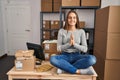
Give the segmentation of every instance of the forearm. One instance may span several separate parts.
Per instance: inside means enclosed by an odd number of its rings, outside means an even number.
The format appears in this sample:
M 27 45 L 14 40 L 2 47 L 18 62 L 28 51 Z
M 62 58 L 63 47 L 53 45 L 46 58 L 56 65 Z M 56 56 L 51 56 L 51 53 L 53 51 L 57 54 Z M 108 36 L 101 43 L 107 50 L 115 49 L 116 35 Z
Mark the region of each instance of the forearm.
M 60 52 L 65 50 L 69 48 L 71 45 L 69 43 L 63 44 L 59 44 L 58 42 L 57 47 L 57 51 L 61 51 Z
M 83 52 L 87 52 L 88 48 L 87 49 L 87 45 L 82 45 L 75 43 L 74 46 L 75 48 Z

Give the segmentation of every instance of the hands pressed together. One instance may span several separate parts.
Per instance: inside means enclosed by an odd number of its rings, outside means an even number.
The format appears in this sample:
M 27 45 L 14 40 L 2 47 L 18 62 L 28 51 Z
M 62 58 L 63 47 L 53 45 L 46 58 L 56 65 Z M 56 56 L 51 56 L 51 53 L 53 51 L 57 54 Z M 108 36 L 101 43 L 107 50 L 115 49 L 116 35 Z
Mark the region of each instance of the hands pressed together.
M 73 34 L 71 34 L 70 39 L 70 44 L 72 47 L 75 43 Z

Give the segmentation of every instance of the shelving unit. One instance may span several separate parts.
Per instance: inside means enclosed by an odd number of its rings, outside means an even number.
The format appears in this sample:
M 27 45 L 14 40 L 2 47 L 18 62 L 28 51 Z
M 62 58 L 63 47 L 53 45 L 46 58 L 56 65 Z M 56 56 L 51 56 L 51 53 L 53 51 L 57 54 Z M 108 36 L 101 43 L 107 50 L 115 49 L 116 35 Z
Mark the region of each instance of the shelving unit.
M 92 28 L 88 27 L 82 28 L 85 30 L 86 34 L 90 34 L 86 36 L 88 36 L 87 42 L 88 44 L 88 53 L 93 54 L 93 49 L 94 45 L 93 47 L 94 43 L 94 30 L 95 22 L 96 14 L 96 10 L 100 8 L 101 6 L 101 0 L 98 0 L 98 2 L 94 1 L 96 2 L 93 4 L 89 3 L 84 3 L 89 5 L 91 6 L 87 6 L 81 3 L 85 1 L 80 0 L 80 6 L 62 6 L 62 2 L 61 1 L 61 6 L 59 11 L 58 12 L 54 12 L 53 7 L 54 3 L 55 5 L 54 0 L 52 0 L 52 5 L 53 3 L 52 7 L 52 11 L 50 12 L 41 12 L 40 15 L 41 19 L 40 20 L 41 26 L 40 24 L 41 28 L 40 29 L 41 31 L 40 35 L 41 33 L 41 43 L 45 40 L 53 40 L 52 36 L 54 31 L 58 32 L 58 30 L 63 27 L 63 21 L 65 20 L 66 12 L 66 11 L 70 9 L 74 10 L 78 9 L 76 10 L 93 10 L 94 11 L 93 14 L 95 15 L 91 15 L 95 17 L 91 20 L 93 22 L 89 24 L 92 24 L 91 27 L 92 25 Z M 59 14 L 59 20 L 60 22 L 59 29 L 47 29 L 43 29 L 43 14 L 54 14 L 52 13 Z M 44 39 L 43 36 L 44 31 L 49 31 L 50 33 L 50 38 L 48 39 Z M 96 6 L 95 3 L 97 3 L 97 4 Z M 98 4 L 99 1 L 99 5 Z
M 41 16 L 40 20 L 41 26 L 40 24 L 41 28 L 40 26 L 41 33 L 40 31 L 41 36 L 40 34 L 41 38 L 41 43 L 45 40 L 51 40 L 56 39 L 51 36 L 54 35 L 54 32 L 58 32 L 58 31 L 60 27 L 57 29 L 51 29 L 51 26 L 50 27 L 49 29 L 44 29 L 43 26 L 44 16 L 47 14 L 54 14 L 52 13 L 60 15 L 59 14 L 59 12 L 40 12 L 40 18 Z M 44 39 L 43 35 L 44 31 L 46 31 L 50 33 L 50 38 L 48 39 Z M 56 21 L 54 20 L 48 20 L 51 21 Z M 49 24 L 50 26 L 51 24 L 50 22 Z M 59 22 L 59 19 L 58 20 Z M 46 19 L 46 21 L 47 21 L 47 20 Z

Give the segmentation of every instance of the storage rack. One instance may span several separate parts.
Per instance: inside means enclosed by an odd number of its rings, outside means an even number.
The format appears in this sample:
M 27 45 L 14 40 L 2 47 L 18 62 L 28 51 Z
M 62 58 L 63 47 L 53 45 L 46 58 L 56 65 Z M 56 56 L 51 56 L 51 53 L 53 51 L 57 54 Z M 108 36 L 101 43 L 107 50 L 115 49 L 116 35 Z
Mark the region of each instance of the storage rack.
M 65 11 L 62 10 L 73 9 L 71 10 L 77 9 L 86 10 L 86 9 L 90 10 L 94 10 L 94 27 L 95 25 L 96 11 L 98 9 L 101 7 L 101 0 L 100 1 L 99 6 L 61 6 L 59 11 L 57 12 L 52 12 L 54 11 L 50 12 L 40 12 L 40 17 L 41 17 L 40 21 L 41 25 L 39 26 L 41 26 L 40 31 L 41 29 L 40 33 L 41 31 L 40 35 L 41 33 L 41 45 L 42 43 L 45 39 L 43 39 L 43 31 L 50 31 L 50 35 L 51 37 L 51 32 L 54 30 L 51 29 L 45 29 L 47 30 L 43 29 L 43 14 L 48 14 L 57 13 L 58 14 L 59 12 L 60 16 L 60 27 L 61 29 L 63 27 L 62 18 L 66 19 L 65 18 Z M 93 53 L 93 49 L 94 45 L 93 47 L 94 43 L 93 44 L 94 40 L 94 33 L 95 29 L 94 31 L 95 26 L 94 28 L 84 28 L 85 32 L 88 32 L 89 34 L 89 40 L 87 40 L 88 45 L 88 49 L 89 49 L 88 51 L 91 55 Z M 60 29 L 56 29 L 57 31 Z M 81 0 L 80 0 L 80 4 L 81 2 Z M 52 38 L 49 39 L 52 40 Z M 52 2 L 54 5 L 53 1 Z M 53 11 L 53 8 L 52 9 Z
M 60 29 L 43 29 L 43 18 L 45 15 L 46 14 L 51 14 L 56 13 L 54 14 L 59 14 L 59 12 L 40 12 L 40 24 L 41 22 L 40 27 L 41 25 L 40 30 L 41 41 L 41 45 L 44 40 L 48 40 L 49 39 L 44 39 L 43 36 L 43 31 L 49 31 L 50 33 L 50 40 L 52 40 L 52 36 L 51 38 L 52 34 L 53 31 L 58 31 Z

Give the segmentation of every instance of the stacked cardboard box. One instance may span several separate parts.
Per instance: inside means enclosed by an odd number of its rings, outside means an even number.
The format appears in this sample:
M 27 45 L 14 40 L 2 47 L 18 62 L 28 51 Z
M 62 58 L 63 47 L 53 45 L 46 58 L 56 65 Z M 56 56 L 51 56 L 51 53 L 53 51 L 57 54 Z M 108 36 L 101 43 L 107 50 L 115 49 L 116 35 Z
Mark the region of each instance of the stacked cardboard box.
M 51 22 L 51 29 L 59 29 L 60 23 L 60 21 L 56 20 L 52 21 Z
M 80 6 L 80 0 L 62 0 L 62 6 Z
M 41 11 L 44 12 L 58 12 L 60 8 L 61 4 L 61 0 L 41 0 Z
M 43 20 L 43 29 L 50 29 L 50 22 L 52 21 L 48 20 Z
M 100 0 L 81 0 L 81 6 L 100 6 Z
M 50 31 L 43 31 L 43 39 L 50 39 Z
M 99 8 L 101 1 L 102 0 L 62 0 L 62 6 L 98 6 Z
M 62 0 L 53 0 L 53 12 L 59 12 L 60 10 Z
M 15 57 L 16 57 L 15 62 L 15 70 L 22 71 L 33 71 L 35 67 L 35 57 L 33 56 L 34 52 L 33 50 L 25 50 L 27 51 L 23 50 L 18 50 L 17 52 L 16 50 Z
M 120 78 L 119 74 L 120 74 L 119 68 L 120 64 L 120 42 L 119 44 L 120 38 L 120 23 L 119 25 L 120 17 L 120 6 L 111 6 L 101 9 L 97 10 L 96 13 L 96 19 L 95 32 L 94 49 L 94 54 L 97 58 L 97 62 L 95 66 L 96 72 L 97 70 L 98 75 L 101 80 L 119 80 Z
M 58 20 L 44 20 L 43 23 L 43 29 L 59 29 L 60 23 L 60 21 Z
M 81 28 L 84 28 L 85 26 L 85 21 L 80 21 L 79 24 Z
M 41 0 L 41 11 L 44 12 L 52 12 L 52 0 Z
M 47 40 L 43 42 L 43 46 L 45 57 L 46 60 L 49 60 L 51 55 L 53 55 L 57 54 L 57 40 L 51 40 L 49 41 Z
M 60 21 L 56 20 L 51 20 L 53 21 L 49 20 L 44 20 L 43 23 L 43 30 L 44 28 L 43 35 L 43 39 L 48 39 L 46 40 L 53 39 L 57 39 L 57 35 L 60 24 Z M 56 29 L 56 30 L 55 31 L 55 29 Z
M 59 12 L 60 11 L 60 7 L 63 6 L 96 6 L 100 7 L 101 0 L 41 0 L 41 11 L 44 12 Z M 48 8 L 48 6 L 49 6 L 49 7 Z

